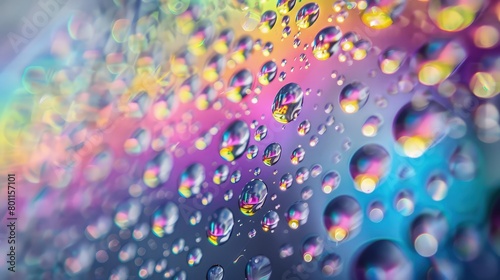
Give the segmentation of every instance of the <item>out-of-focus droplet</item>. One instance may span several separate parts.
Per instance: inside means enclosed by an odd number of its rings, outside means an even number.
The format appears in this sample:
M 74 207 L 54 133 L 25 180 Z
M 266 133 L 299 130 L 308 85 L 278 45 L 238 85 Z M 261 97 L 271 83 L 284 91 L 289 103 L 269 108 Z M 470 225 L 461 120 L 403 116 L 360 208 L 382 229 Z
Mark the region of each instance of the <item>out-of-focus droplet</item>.
M 289 244 L 284 244 L 284 245 L 280 247 L 280 252 L 279 254 L 281 259 L 286 258 L 292 256 L 294 252 L 293 246 Z
M 220 54 L 224 54 L 228 53 L 229 49 L 229 47 L 234 39 L 234 31 L 231 29 L 226 29 L 222 30 L 217 39 L 213 42 L 213 47 L 216 52 Z
M 221 245 L 228 241 L 233 230 L 234 222 L 233 213 L 229 209 L 224 207 L 218 209 L 210 216 L 208 225 L 206 229 L 207 236 L 210 243 L 216 246 Z
M 291 162 L 291 163 L 295 165 L 299 164 L 303 160 L 305 155 L 305 150 L 301 147 L 297 147 L 292 153 L 291 158 L 290 156 Z
M 435 145 L 443 138 L 446 133 L 446 126 L 448 118 L 448 111 L 441 105 L 435 101 L 431 101 L 425 106 L 417 108 L 414 104 L 410 103 L 402 107 L 395 117 L 393 125 L 393 133 L 394 137 L 402 149 L 405 155 L 412 158 L 418 158 L 430 148 Z
M 176 92 L 177 95 L 181 103 L 186 103 L 192 100 L 196 92 L 200 90 L 201 85 L 201 81 L 198 75 L 195 75 L 188 77 L 179 87 Z
M 386 240 L 378 240 L 373 242 L 363 249 L 354 262 L 353 277 L 358 280 L 379 279 L 411 279 L 414 277 L 412 264 L 404 254 L 400 247 L 392 241 Z
M 298 184 L 302 184 L 309 179 L 310 172 L 309 172 L 308 168 L 304 167 L 302 167 L 298 169 L 295 176 L 296 181 Z
M 258 179 L 253 179 L 245 185 L 239 197 L 239 207 L 241 212 L 245 215 L 249 216 L 253 216 L 257 211 L 261 209 L 265 202 L 266 198 L 268 194 L 268 190 L 266 184 L 262 180 Z
M 136 200 L 129 200 L 118 205 L 115 216 L 114 221 L 116 225 L 122 229 L 125 229 L 136 224 L 140 216 L 142 209 L 140 202 Z
M 339 41 L 342 37 L 342 33 L 340 29 L 335 26 L 330 26 L 332 27 L 327 27 L 319 31 L 315 37 L 311 45 L 313 54 L 316 59 L 321 60 L 325 60 L 329 58 L 335 54 L 339 48 Z
M 500 84 L 496 81 L 494 76 L 487 72 L 476 72 L 470 80 L 469 87 L 476 97 L 485 98 L 492 98 L 500 93 Z
M 259 83 L 263 85 L 267 85 L 271 82 L 273 81 L 276 76 L 277 70 L 277 66 L 275 62 L 273 61 L 267 61 L 261 68 L 261 69 L 258 74 L 258 79 Z
M 242 156 L 247 148 L 248 143 L 250 138 L 250 132 L 247 124 L 241 120 L 237 120 L 230 125 L 223 134 L 221 143 L 220 148 L 220 154 L 222 158 L 228 161 L 232 161 Z
M 203 70 L 203 79 L 211 83 L 217 81 L 225 68 L 225 64 L 226 62 L 224 56 L 220 54 L 216 54 L 209 59 L 208 59 L 206 64 Z
M 240 64 L 246 61 L 250 55 L 252 51 L 253 47 L 253 42 L 252 38 L 248 36 L 244 36 L 239 39 L 234 46 L 232 50 L 231 59 L 235 62 L 239 64 Z
M 457 1 L 431 0 L 428 7 L 428 12 L 430 17 L 439 29 L 446 31 L 451 32 L 456 32 L 464 29 L 471 25 L 487 1 L 483 0 L 461 0 Z
M 267 231 L 271 231 L 277 227 L 280 219 L 278 213 L 273 210 L 269 211 L 263 216 L 261 223 L 262 229 L 267 232 Z
M 253 75 L 248 69 L 243 69 L 233 75 L 229 81 L 228 88 L 225 93 L 228 100 L 235 103 L 239 102 L 246 96 L 250 93 L 253 82 Z
M 174 255 L 178 255 L 180 253 L 184 251 L 185 245 L 185 240 L 182 238 L 178 238 L 173 241 L 171 246 L 171 250 Z
M 428 179 L 426 187 L 428 193 L 432 198 L 435 201 L 439 201 L 443 200 L 446 196 L 448 192 L 448 183 L 446 179 L 445 179 L 443 175 L 433 175 Z
M 340 175 L 339 173 L 335 171 L 331 171 L 324 176 L 322 180 L 322 191 L 326 194 L 330 194 L 333 190 L 337 189 L 340 184 L 340 179 L 341 181 Z
M 272 166 L 278 162 L 281 156 L 282 149 L 280 144 L 278 143 L 270 143 L 272 144 L 268 145 L 264 151 L 262 158 L 263 163 L 268 166 Z
M 360 231 L 363 215 L 360 205 L 355 199 L 349 196 L 343 195 L 335 198 L 329 202 L 324 211 L 323 216 L 324 225 L 328 233 L 331 240 L 338 242 L 344 241 L 355 236 Z
M 449 160 L 449 169 L 451 174 L 456 178 L 463 181 L 469 181 L 475 178 L 477 173 L 477 168 L 476 157 L 472 145 L 465 144 L 456 148 Z
M 360 110 L 366 103 L 368 99 L 370 90 L 365 84 L 358 82 L 354 82 L 345 86 L 342 90 L 339 96 L 339 103 L 342 110 L 346 113 L 351 114 L 356 112 Z
M 212 265 L 207 272 L 207 277 L 206 275 L 207 280 L 223 280 L 224 276 L 224 270 L 222 266 L 218 265 Z
M 202 216 L 201 211 L 197 210 L 190 215 L 189 219 L 189 223 L 193 226 L 198 225 L 201 220 Z
M 322 272 L 324 276 L 333 276 L 337 275 L 341 272 L 342 268 L 342 262 L 340 256 L 334 253 L 330 253 L 323 258 L 321 262 L 321 272 Z
M 231 180 L 230 178 L 232 184 L 239 182 L 241 178 L 241 171 L 239 170 L 235 170 L 231 175 Z
M 314 259 L 319 257 L 323 252 L 324 248 L 324 239 L 318 236 L 312 236 L 305 240 L 303 244 L 302 245 L 302 255 L 305 262 L 310 262 Z
M 293 177 L 290 173 L 286 173 L 281 177 L 279 185 L 280 190 L 284 191 L 288 189 L 292 185 L 293 181 Z
M 189 37 L 187 43 L 187 47 L 190 52 L 195 55 L 200 56 L 206 53 L 207 49 L 212 46 L 211 45 L 214 39 L 215 33 L 215 28 L 212 22 L 207 20 L 203 20 L 198 23 Z
M 367 26 L 373 29 L 383 29 L 387 28 L 392 25 L 399 16 L 403 11 L 406 5 L 407 0 L 386 0 L 382 1 L 372 0 L 366 0 L 366 7 L 363 11 L 361 15 L 362 22 Z
M 349 165 L 350 173 L 354 181 L 356 189 L 365 193 L 370 193 L 374 191 L 384 177 L 386 177 L 390 169 L 391 163 L 391 159 L 387 151 L 382 146 L 375 144 L 369 144 L 362 147 L 354 153 Z
M 376 136 L 380 127 L 382 123 L 382 119 L 381 117 L 377 115 L 373 115 L 373 116 L 368 117 L 362 127 L 362 134 L 367 137 L 372 137 Z
M 301 196 L 302 200 L 307 201 L 305 200 L 309 200 L 313 195 L 313 189 L 311 187 L 308 186 L 304 187 L 301 191 Z
M 401 66 L 402 65 L 406 58 L 406 52 L 400 49 L 392 47 L 390 47 L 380 54 L 378 58 L 378 64 L 381 71 L 386 74 L 392 74 L 398 71 Z
M 170 176 L 171 171 L 173 166 L 173 161 L 171 156 L 167 152 L 163 151 L 157 155 L 150 161 L 146 165 L 144 173 L 143 178 L 144 183 L 149 187 L 154 188 L 163 183 L 167 181 Z
M 412 58 L 411 63 L 412 68 L 417 72 L 420 83 L 428 86 L 437 85 L 445 80 L 456 70 L 467 57 L 467 52 L 463 45 L 458 41 L 443 39 L 431 39 L 430 41 L 422 46 Z
M 195 266 L 199 264 L 201 260 L 203 255 L 201 249 L 199 248 L 192 248 L 188 253 L 187 258 L 187 262 L 190 267 Z
M 319 5 L 313 2 L 306 4 L 299 9 L 296 16 L 296 23 L 298 27 L 298 28 L 305 29 L 311 26 L 315 23 L 319 16 L 320 9 Z
M 411 225 L 411 239 L 413 243 L 414 247 L 418 254 L 424 257 L 432 257 L 438 251 L 439 243 L 444 240 L 447 234 L 448 229 L 448 225 L 446 219 L 442 214 L 436 213 L 424 213 L 415 219 Z
M 495 26 L 489 25 L 483 25 L 475 30 L 474 35 L 474 42 L 477 47 L 486 49 L 494 47 L 499 42 L 500 36 L 499 32 Z
M 194 163 L 187 167 L 181 175 L 179 181 L 179 185 L 178 190 L 179 194 L 183 197 L 188 198 L 199 193 L 201 189 L 201 185 L 205 179 L 205 170 L 203 166 L 198 163 Z
M 304 96 L 302 88 L 298 85 L 294 83 L 289 83 L 281 88 L 276 95 L 272 107 L 272 111 L 274 119 L 279 122 L 285 124 L 295 120 L 299 115 L 303 105 L 303 96 Z
M 168 202 L 163 206 L 162 206 L 153 213 L 152 218 L 152 224 L 151 229 L 154 234 L 159 237 L 163 237 L 166 233 L 168 235 L 173 233 L 175 225 L 179 217 L 179 210 L 176 204 L 172 202 Z
M 88 163 L 84 173 L 85 178 L 90 182 L 99 182 L 104 180 L 108 177 L 112 170 L 112 166 L 113 158 L 112 150 L 106 148 L 101 151 L 96 153 L 96 154 Z
M 459 259 L 466 261 L 471 261 L 477 258 L 481 252 L 482 246 L 482 238 L 480 233 L 475 227 L 468 225 L 461 225 L 457 230 L 453 238 L 453 245 L 455 252 Z
M 298 201 L 293 204 L 290 207 L 285 214 L 288 224 L 291 229 L 295 229 L 299 228 L 299 226 L 303 225 L 307 222 L 310 210 L 309 209 L 309 204 L 303 201 Z
M 264 256 L 260 255 L 251 258 L 246 265 L 245 271 L 245 275 L 246 279 L 251 280 L 268 280 L 271 278 L 272 270 L 270 259 Z
M 415 204 L 413 196 L 409 191 L 403 190 L 396 195 L 394 204 L 396 209 L 401 215 L 406 216 L 413 214 Z
M 225 165 L 221 165 L 214 171 L 213 182 L 218 185 L 219 185 L 223 183 L 227 180 L 229 173 L 229 168 Z
M 371 203 L 367 211 L 368 211 L 368 216 L 371 221 L 375 223 L 378 223 L 382 221 L 384 217 L 385 213 L 385 208 L 381 202 L 377 201 Z
M 350 50 L 350 54 L 353 59 L 359 61 L 365 59 L 372 47 L 372 45 L 369 41 L 362 39 L 355 42 L 353 48 Z

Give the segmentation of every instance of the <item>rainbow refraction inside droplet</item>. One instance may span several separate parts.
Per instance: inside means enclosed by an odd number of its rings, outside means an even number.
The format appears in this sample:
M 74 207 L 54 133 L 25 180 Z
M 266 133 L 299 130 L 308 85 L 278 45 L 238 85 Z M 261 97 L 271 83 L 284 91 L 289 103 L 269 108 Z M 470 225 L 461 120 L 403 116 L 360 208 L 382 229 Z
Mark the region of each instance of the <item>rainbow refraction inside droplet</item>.
M 0 99 L 0 209 L 2 224 L 0 279 L 256 279 L 500 279 L 500 173 L 496 171 L 500 161 L 500 2 L 479 0 L 310 0 L 185 0 L 41 1 L 0 2 L 1 26 L 0 82 L 3 90 Z

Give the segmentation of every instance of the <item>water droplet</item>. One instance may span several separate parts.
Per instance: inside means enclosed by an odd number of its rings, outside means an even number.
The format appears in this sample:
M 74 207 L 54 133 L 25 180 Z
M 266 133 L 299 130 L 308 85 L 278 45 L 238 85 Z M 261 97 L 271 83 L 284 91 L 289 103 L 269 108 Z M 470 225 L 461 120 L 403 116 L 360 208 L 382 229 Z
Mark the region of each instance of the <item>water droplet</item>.
M 340 184 L 341 179 L 339 173 L 335 171 L 331 171 L 324 176 L 322 180 L 322 191 L 326 194 L 330 194 L 333 190 L 337 189 Z
M 342 37 L 342 33 L 340 29 L 335 26 L 327 27 L 321 30 L 315 37 L 311 45 L 312 47 L 312 52 L 315 58 L 319 60 L 325 60 L 331 57 L 334 53 L 338 51 L 339 47 L 339 41 Z
M 386 74 L 392 74 L 396 72 L 401 66 L 406 58 L 406 52 L 397 48 L 391 47 L 390 47 L 380 54 L 378 58 L 378 64 L 381 71 Z
M 367 137 L 372 137 L 376 136 L 380 127 L 382 123 L 382 119 L 381 117 L 377 115 L 373 115 L 373 116 L 368 117 L 362 127 L 362 134 Z
M 303 148 L 299 147 L 292 152 L 291 159 L 291 163 L 295 165 L 299 164 L 303 160 L 305 155 L 305 151 Z
M 223 134 L 222 141 L 220 147 L 220 154 L 222 158 L 228 161 L 232 161 L 242 156 L 246 149 L 250 138 L 250 132 L 247 124 L 241 120 L 237 120 L 231 124 Z
M 281 153 L 282 149 L 280 144 L 276 143 L 270 143 L 272 144 L 268 145 L 264 151 L 262 159 L 264 164 L 268 166 L 272 166 L 278 162 L 281 156 Z
M 213 182 L 218 185 L 222 184 L 223 183 L 227 180 L 229 173 L 229 168 L 225 165 L 219 165 L 215 171 L 214 174 L 213 178 Z
M 373 29 L 384 29 L 390 27 L 403 11 L 406 5 L 407 0 L 394 0 L 384 1 L 368 0 L 366 4 L 367 5 L 361 15 L 362 22 L 367 26 Z
M 239 182 L 241 178 L 241 171 L 239 170 L 235 170 L 232 174 L 230 179 L 232 184 Z
M 281 177 L 279 185 L 280 190 L 285 191 L 289 188 L 290 188 L 293 182 L 293 177 L 290 173 L 286 173 Z
M 212 265 L 207 272 L 207 277 L 206 275 L 207 280 L 223 280 L 224 276 L 224 270 L 222 266 L 218 265 Z
M 275 77 L 277 72 L 277 66 L 275 62 L 273 61 L 267 61 L 261 68 L 261 69 L 258 74 L 258 79 L 259 83 L 263 85 L 267 85 L 274 80 Z
M 469 181 L 475 178 L 477 171 L 477 167 L 473 153 L 472 147 L 468 145 L 464 145 L 458 147 L 453 153 L 449 161 L 449 169 L 452 175 L 456 178 L 463 181 Z
M 350 114 L 358 112 L 366 103 L 368 99 L 369 95 L 369 88 L 365 84 L 358 82 L 354 82 L 345 86 L 342 90 L 339 96 L 339 103 L 342 110 L 346 113 Z
M 122 229 L 125 229 L 136 224 L 140 216 L 142 209 L 140 202 L 136 200 L 129 200 L 118 205 L 115 216 L 114 221 L 116 225 Z
M 270 231 L 276 228 L 280 219 L 278 213 L 273 210 L 269 211 L 263 216 L 261 223 L 262 229 L 267 232 L 268 231 Z
M 442 214 L 436 213 L 424 213 L 415 219 L 411 225 L 411 239 L 418 254 L 424 257 L 430 257 L 436 254 L 440 241 L 443 241 L 447 234 L 448 229 L 448 225 L 446 219 Z
M 280 15 L 285 15 L 293 9 L 296 3 L 296 0 L 277 0 L 276 7 L 276 9 Z
M 296 229 L 300 226 L 305 224 L 307 222 L 310 210 L 309 211 L 309 207 L 307 203 L 303 201 L 298 201 L 293 204 L 292 204 L 288 210 L 285 214 L 288 224 L 291 229 Z
M 366 280 L 375 278 L 379 279 L 411 279 L 414 277 L 412 264 L 403 253 L 399 246 L 388 240 L 378 240 L 373 242 L 363 249 L 357 258 L 354 263 L 353 275 L 356 280 Z
M 274 100 L 272 107 L 272 111 L 274 119 L 279 122 L 285 124 L 295 120 L 299 115 L 303 105 L 303 91 L 300 86 L 294 83 L 289 83 L 281 88 L 277 94 Z
M 203 166 L 198 163 L 194 163 L 187 167 L 181 175 L 180 177 L 178 190 L 179 194 L 183 197 L 188 198 L 199 193 L 201 188 L 201 184 L 205 181 L 205 170 Z
M 163 237 L 166 233 L 168 235 L 174 232 L 174 227 L 179 217 L 179 210 L 177 206 L 173 202 L 169 202 L 155 211 L 152 216 L 152 224 L 151 228 L 153 233 L 154 234 L 159 237 Z
M 270 260 L 266 257 L 261 255 L 253 257 L 249 260 L 247 264 L 245 269 L 245 273 L 246 279 L 251 280 L 268 280 L 271 278 L 272 270 L 271 264 Z
M 395 117 L 393 125 L 393 136 L 402 148 L 405 155 L 412 158 L 419 158 L 423 153 L 436 144 L 443 138 L 446 132 L 446 127 L 448 116 L 447 110 L 441 105 L 431 100 L 424 108 L 416 107 L 410 103 L 402 107 Z
M 302 255 L 305 262 L 310 262 L 314 259 L 319 257 L 323 252 L 324 248 L 324 239 L 318 236 L 312 236 L 305 240 L 302 246 Z
M 329 253 L 331 254 L 326 255 L 321 262 L 321 270 L 324 276 L 333 276 L 337 275 L 341 272 L 342 268 L 342 262 L 340 256 L 334 253 Z
M 277 19 L 277 15 L 275 11 L 270 10 L 265 12 L 264 12 L 261 17 L 259 28 L 261 32 L 266 33 L 267 33 L 273 28 L 275 24 Z
M 258 147 L 256 145 L 252 145 L 248 147 L 247 152 L 247 157 L 248 159 L 252 159 L 256 157 L 258 153 Z
M 246 69 L 243 69 L 233 75 L 229 81 L 228 88 L 226 92 L 226 96 L 229 101 L 236 103 L 241 101 L 244 97 L 248 95 L 253 84 L 253 77 L 250 71 Z
M 173 165 L 173 161 L 170 155 L 166 152 L 161 152 L 150 161 L 146 165 L 144 173 L 143 178 L 144 183 L 149 187 L 154 188 L 161 184 L 166 182 L 170 175 Z
M 301 7 L 298 11 L 296 17 L 296 23 L 298 27 L 299 28 L 304 29 L 308 28 L 314 24 L 318 18 L 319 16 L 320 9 L 318 4 L 311 2 L 313 3 L 308 3 Z
M 253 179 L 245 185 L 239 197 L 239 205 L 240 211 L 244 214 L 248 216 L 253 216 L 257 211 L 261 209 L 265 201 L 268 194 L 268 190 L 266 184 L 262 180 L 258 179 Z
M 389 154 L 382 146 L 375 144 L 368 144 L 357 150 L 351 159 L 350 164 L 350 173 L 355 183 L 356 189 L 365 193 L 369 193 L 373 192 L 383 178 L 386 177 L 390 169 L 391 161 Z
M 172 254 L 176 255 L 184 251 L 185 245 L 185 240 L 182 238 L 178 238 L 172 242 L 171 248 Z
M 324 211 L 323 218 L 325 227 L 331 239 L 337 242 L 345 241 L 355 236 L 360 231 L 362 222 L 363 215 L 359 203 L 353 198 L 349 196 L 343 195 L 335 198 L 329 202 Z
M 382 221 L 384 217 L 385 209 L 385 208 L 381 202 L 376 201 L 371 203 L 368 209 L 368 216 L 371 221 L 375 223 L 378 223 Z
M 311 123 L 307 120 L 305 120 L 301 122 L 298 127 L 298 133 L 300 136 L 304 136 L 305 135 L 309 132 L 311 127 Z
M 207 236 L 210 243 L 216 246 L 221 245 L 228 241 L 232 232 L 234 224 L 233 213 L 226 207 L 217 209 L 209 218 L 209 223 L 206 229 Z

